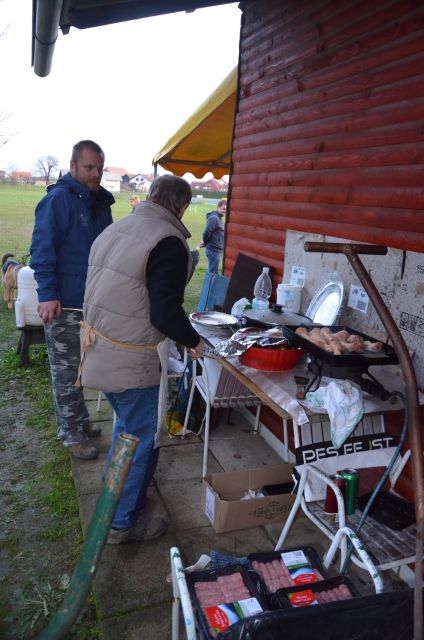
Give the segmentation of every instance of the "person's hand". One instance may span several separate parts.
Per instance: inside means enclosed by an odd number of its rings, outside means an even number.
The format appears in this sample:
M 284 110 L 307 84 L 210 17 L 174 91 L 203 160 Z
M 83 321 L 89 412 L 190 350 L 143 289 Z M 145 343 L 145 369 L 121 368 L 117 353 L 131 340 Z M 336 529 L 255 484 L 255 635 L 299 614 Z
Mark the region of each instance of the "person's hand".
M 197 246 L 198 249 L 206 247 L 205 246 L 205 244 L 202 240 Z
M 53 322 L 55 316 L 59 317 L 61 313 L 61 304 L 59 300 L 50 301 L 42 302 L 38 304 L 37 311 L 44 324 L 49 324 Z
M 201 339 L 199 343 L 196 347 L 192 348 L 189 348 L 188 351 L 189 354 L 192 359 L 196 359 L 202 356 L 203 356 L 204 350 L 204 343 L 202 339 Z

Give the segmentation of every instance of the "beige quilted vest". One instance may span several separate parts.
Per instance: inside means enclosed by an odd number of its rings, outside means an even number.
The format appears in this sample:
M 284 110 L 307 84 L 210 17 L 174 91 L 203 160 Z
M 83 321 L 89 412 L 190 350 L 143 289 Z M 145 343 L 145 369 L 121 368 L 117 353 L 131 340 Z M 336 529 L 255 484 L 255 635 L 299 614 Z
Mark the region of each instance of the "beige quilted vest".
M 180 238 L 186 247 L 188 259 L 188 274 L 191 273 L 191 256 L 187 241 L 190 234 L 182 222 L 162 206 L 147 201 L 139 204 L 134 213 L 109 226 L 94 242 L 90 253 L 84 305 L 84 322 L 95 329 L 87 342 L 87 326 L 81 330 L 81 339 L 86 348 L 82 359 L 81 380 L 83 386 L 104 391 L 117 393 L 134 388 L 145 388 L 160 383 L 160 366 L 156 346 L 165 336 L 150 323 L 150 308 L 148 292 L 146 286 L 146 264 L 151 251 L 163 238 L 174 236 Z

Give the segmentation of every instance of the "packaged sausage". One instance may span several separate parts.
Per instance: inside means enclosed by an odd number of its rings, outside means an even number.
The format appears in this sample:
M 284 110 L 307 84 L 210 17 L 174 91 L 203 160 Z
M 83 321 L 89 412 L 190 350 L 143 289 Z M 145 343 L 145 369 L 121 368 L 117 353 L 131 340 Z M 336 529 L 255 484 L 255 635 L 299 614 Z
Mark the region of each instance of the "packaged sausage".
M 219 569 L 187 573 L 186 578 L 198 621 L 204 637 L 210 639 L 215 638 L 217 634 L 225 631 L 228 627 L 242 619 L 260 614 L 268 608 L 267 604 L 261 593 L 245 568 L 239 565 L 233 565 Z

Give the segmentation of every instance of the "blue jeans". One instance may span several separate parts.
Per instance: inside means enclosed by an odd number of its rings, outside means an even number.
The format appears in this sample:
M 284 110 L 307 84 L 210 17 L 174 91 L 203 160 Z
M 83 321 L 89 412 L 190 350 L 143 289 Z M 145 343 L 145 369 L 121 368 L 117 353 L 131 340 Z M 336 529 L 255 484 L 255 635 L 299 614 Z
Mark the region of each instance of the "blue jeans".
M 120 393 L 109 393 L 105 394 L 116 415 L 111 445 L 108 453 L 105 474 L 109 466 L 116 441 L 120 434 L 127 433 L 138 437 L 139 441 L 112 524 L 114 529 L 126 529 L 135 524 L 145 504 L 147 490 L 151 482 L 158 462 L 159 448 L 154 448 L 154 441 L 157 425 L 159 390 L 159 385 L 142 389 L 133 389 Z
M 205 252 L 208 259 L 208 271 L 212 273 L 217 273 L 222 254 L 222 251 L 217 250 L 213 248 L 206 247 Z

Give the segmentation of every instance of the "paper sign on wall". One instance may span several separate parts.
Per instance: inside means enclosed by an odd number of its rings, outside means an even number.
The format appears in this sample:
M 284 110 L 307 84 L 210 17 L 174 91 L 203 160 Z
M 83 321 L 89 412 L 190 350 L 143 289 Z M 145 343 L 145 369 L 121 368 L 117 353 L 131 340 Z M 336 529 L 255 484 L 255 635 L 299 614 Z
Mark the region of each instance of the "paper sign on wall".
M 368 308 L 369 298 L 365 290 L 361 287 L 357 285 L 351 285 L 350 290 L 348 302 L 348 307 L 359 311 L 365 314 Z
M 306 272 L 305 268 L 298 266 L 292 266 L 291 271 L 290 284 L 296 286 L 303 287 L 305 283 Z

